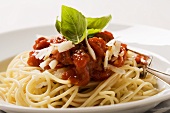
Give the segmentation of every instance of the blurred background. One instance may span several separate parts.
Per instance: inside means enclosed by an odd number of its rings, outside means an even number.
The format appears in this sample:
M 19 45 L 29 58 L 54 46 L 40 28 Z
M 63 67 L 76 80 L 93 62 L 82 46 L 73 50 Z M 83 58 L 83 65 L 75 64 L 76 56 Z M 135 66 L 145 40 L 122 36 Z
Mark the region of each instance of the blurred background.
M 112 22 L 113 23 L 124 24 L 133 25 L 135 24 L 152 26 L 170 30 L 170 0 L 115 0 L 0 0 L 0 33 L 9 31 L 19 29 L 37 26 L 44 25 L 52 25 L 56 22 L 55 21 L 57 15 L 60 15 L 61 7 L 62 4 L 70 6 L 75 8 L 82 12 L 84 15 L 93 17 L 106 15 L 111 13 L 113 17 Z

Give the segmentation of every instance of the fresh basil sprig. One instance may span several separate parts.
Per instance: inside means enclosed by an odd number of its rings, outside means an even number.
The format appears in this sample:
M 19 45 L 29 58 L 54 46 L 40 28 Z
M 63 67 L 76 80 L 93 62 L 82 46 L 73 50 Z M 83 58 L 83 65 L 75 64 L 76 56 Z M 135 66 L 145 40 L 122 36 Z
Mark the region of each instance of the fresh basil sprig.
M 86 23 L 86 19 L 84 15 L 83 15 L 78 11 L 70 7 L 64 6 L 63 4 L 62 8 L 61 17 L 61 21 L 60 23 L 57 19 L 56 26 L 57 30 L 61 33 L 62 33 L 62 34 L 67 40 L 71 40 L 74 44 L 77 44 L 84 40 L 86 33 L 87 28 L 86 25 L 87 25 Z
M 88 24 L 87 22 L 88 26 L 87 24 L 87 29 L 92 29 L 90 28 L 97 29 L 103 29 L 111 19 L 113 17 L 110 15 L 106 16 L 105 16 L 98 18 L 93 18 L 89 17 L 87 18 Z
M 93 18 L 89 17 L 87 18 L 80 12 L 73 8 L 63 5 L 62 8 L 61 17 L 61 21 L 58 20 L 58 16 L 57 18 L 55 26 L 56 26 L 57 31 L 63 35 L 66 39 L 71 41 L 75 44 L 77 44 L 83 41 L 87 35 L 92 35 L 97 33 L 101 31 L 108 23 L 111 19 L 112 18 L 111 15 L 105 16 L 98 18 Z
M 58 19 L 58 15 L 56 21 L 55 25 L 58 32 L 61 33 L 60 30 L 61 32 L 61 23 Z

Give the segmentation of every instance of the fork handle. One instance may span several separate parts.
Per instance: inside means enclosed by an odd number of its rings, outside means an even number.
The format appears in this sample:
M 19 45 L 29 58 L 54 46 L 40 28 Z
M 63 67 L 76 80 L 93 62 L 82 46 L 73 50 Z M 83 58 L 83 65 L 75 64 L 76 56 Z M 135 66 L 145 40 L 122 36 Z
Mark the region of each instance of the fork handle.
M 148 68 L 147 66 L 146 71 L 156 76 L 164 81 L 169 84 L 170 84 L 170 74 L 165 73 L 151 68 L 149 66 Z

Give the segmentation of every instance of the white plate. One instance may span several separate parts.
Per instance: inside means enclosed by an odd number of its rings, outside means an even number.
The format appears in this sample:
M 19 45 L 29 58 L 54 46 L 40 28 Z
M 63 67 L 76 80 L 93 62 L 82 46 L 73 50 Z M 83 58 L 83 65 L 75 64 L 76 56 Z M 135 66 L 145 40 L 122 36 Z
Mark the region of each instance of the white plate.
M 0 101 L 0 109 L 5 110 L 3 111 L 14 113 L 14 112 L 19 113 L 17 112 L 28 113 L 39 113 L 39 112 L 43 113 L 47 112 L 54 113 L 76 113 L 80 112 L 85 113 L 96 113 L 100 112 L 109 113 L 121 113 L 125 112 L 128 113 L 132 113 L 136 112 L 138 113 L 146 111 L 154 107 L 161 102 L 165 100 L 170 99 L 170 85 L 166 84 L 162 80 L 158 79 L 158 84 L 159 88 L 161 88 L 165 86 L 167 90 L 166 90 L 159 94 L 143 100 L 121 104 L 105 106 L 103 107 L 99 107 L 77 108 L 57 109 L 48 109 L 40 108 L 42 109 L 34 108 L 21 107 L 19 106 L 13 105 Z M 43 26 L 39 27 L 20 30 L 15 31 L 2 34 L 0 34 L 0 63 L 0 71 L 4 71 L 7 65 L 13 56 L 14 56 L 19 53 L 27 50 L 31 50 L 35 39 L 37 34 L 46 35 L 53 35 L 57 34 L 57 33 L 54 26 Z M 154 56 L 153 67 L 157 69 L 162 71 L 166 71 L 170 66 L 170 65 L 169 61 L 159 55 L 152 52 L 149 52 L 144 50 L 144 52 L 145 52 L 153 56 Z M 128 27 L 127 26 L 117 25 L 113 25 L 112 30 L 121 32 L 122 29 L 127 29 Z M 132 44 L 128 44 L 137 47 L 143 47 L 141 48 L 150 47 L 150 48 L 153 46 L 147 46 L 134 43 Z M 161 49 L 163 50 L 157 50 L 160 51 L 165 50 L 165 48 Z M 138 50 L 142 51 L 139 49 L 138 49 Z

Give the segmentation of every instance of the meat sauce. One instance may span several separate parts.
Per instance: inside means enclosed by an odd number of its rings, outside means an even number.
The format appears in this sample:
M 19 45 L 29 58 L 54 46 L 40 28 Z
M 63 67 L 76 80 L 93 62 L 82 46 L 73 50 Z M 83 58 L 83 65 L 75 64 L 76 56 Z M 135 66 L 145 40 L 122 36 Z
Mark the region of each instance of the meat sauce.
M 63 73 L 62 78 L 62 79 L 66 80 L 70 80 L 72 84 L 80 86 L 84 86 L 88 84 L 90 80 L 99 81 L 105 80 L 106 79 L 112 75 L 114 73 L 110 70 L 106 69 L 103 68 L 103 64 L 105 56 L 106 51 L 108 48 L 106 45 L 106 43 L 115 38 L 113 36 L 109 31 L 105 31 L 103 32 L 98 33 L 93 37 L 88 39 L 88 41 L 90 45 L 94 51 L 96 55 L 97 60 L 94 60 L 88 52 L 87 45 L 86 47 L 85 41 L 77 45 L 69 50 L 60 53 L 56 50 L 51 53 L 50 58 L 56 59 L 59 63 L 57 64 L 56 69 L 58 68 L 67 67 L 67 70 Z M 35 50 L 43 49 L 44 48 L 49 47 L 50 43 L 60 43 L 67 40 L 64 37 L 60 38 L 61 37 L 54 38 L 49 41 L 46 38 L 42 37 L 35 41 L 33 48 Z M 110 62 L 110 64 L 115 66 L 120 67 L 123 65 L 125 60 L 126 60 L 127 46 L 126 44 L 121 44 L 121 48 L 120 52 L 124 52 L 124 56 L 119 56 L 114 62 Z M 29 58 L 27 62 L 30 66 L 39 66 L 42 61 L 43 63 L 43 60 L 36 59 L 34 55 L 33 56 L 34 51 L 30 51 Z M 48 69 L 49 67 L 48 66 L 44 69 Z

